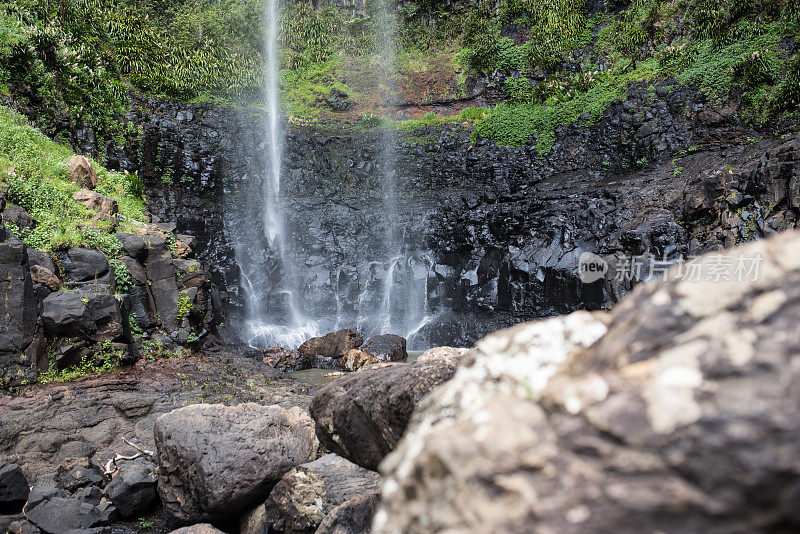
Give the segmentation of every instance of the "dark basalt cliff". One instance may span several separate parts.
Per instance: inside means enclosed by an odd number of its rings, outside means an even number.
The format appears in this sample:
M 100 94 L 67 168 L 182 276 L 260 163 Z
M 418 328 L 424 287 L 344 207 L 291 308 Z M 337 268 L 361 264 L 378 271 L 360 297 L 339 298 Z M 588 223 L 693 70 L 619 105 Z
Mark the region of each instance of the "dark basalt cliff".
M 540 156 L 533 147 L 502 147 L 487 141 L 471 142 L 469 131 L 461 125 L 428 127 L 399 136 L 397 193 L 405 244 L 430 266 L 427 281 L 428 305 L 434 320 L 421 331 L 422 344 L 468 344 L 487 332 L 520 321 L 579 309 L 611 306 L 631 285 L 612 273 L 624 266 L 612 256 L 646 255 L 671 261 L 796 226 L 800 211 L 799 174 L 800 145 L 795 134 L 764 137 L 741 124 L 733 107 L 710 104 L 696 91 L 676 85 L 633 87 L 627 100 L 614 103 L 597 125 L 561 127 L 553 151 Z M 210 265 L 213 278 L 223 293 L 234 325 L 240 302 L 238 272 L 227 232 L 244 221 L 230 221 L 229 214 L 245 181 L 257 179 L 265 167 L 261 115 L 251 110 L 231 110 L 152 99 L 137 99 L 129 118 L 141 125 L 141 135 L 121 149 L 109 144 L 105 150 L 109 167 L 136 171 L 145 179 L 149 208 L 155 217 L 178 222 L 178 232 L 196 235 L 198 256 Z M 373 236 L 381 232 L 380 168 L 383 164 L 379 131 L 326 129 L 290 126 L 284 150 L 284 196 L 289 204 L 288 225 L 305 255 L 306 299 L 322 308 L 334 306 L 334 294 L 356 297 L 355 291 L 341 291 L 341 285 L 364 283 L 348 278 Z M 577 276 L 578 256 L 589 250 L 610 260 L 612 275 L 592 284 L 583 284 Z M 87 134 L 79 132 L 75 141 L 82 151 L 96 150 Z M 647 268 L 633 278 L 647 278 Z

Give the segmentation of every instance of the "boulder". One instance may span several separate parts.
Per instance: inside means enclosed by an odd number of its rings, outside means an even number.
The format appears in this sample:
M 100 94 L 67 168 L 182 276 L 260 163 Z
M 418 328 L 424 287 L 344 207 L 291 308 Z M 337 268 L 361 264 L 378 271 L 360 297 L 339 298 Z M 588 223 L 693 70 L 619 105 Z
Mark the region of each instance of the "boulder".
M 338 358 L 347 353 L 350 349 L 359 347 L 363 342 L 362 334 L 346 329 L 324 335 L 326 336 L 312 338 L 303 343 L 298 350 L 310 356 L 320 356 L 332 358 Z
M 51 271 L 44 267 L 37 265 L 31 265 L 30 268 L 31 279 L 34 284 L 41 284 L 48 288 L 51 292 L 58 291 L 61 283 L 57 276 Z
M 263 350 L 262 359 L 264 363 L 274 368 L 287 372 L 302 370 L 311 368 L 314 362 L 314 357 L 298 350 L 287 350 L 280 347 Z
M 97 211 L 95 218 L 97 219 L 110 220 L 119 213 L 119 209 L 117 201 L 98 192 L 87 189 L 84 189 L 73 193 L 72 198 L 76 201 L 88 208 Z
M 317 392 L 311 402 L 310 412 L 316 423 L 316 432 L 322 444 L 330 450 L 367 469 L 375 470 L 384 456 L 394 449 L 404 432 L 416 404 L 433 389 L 451 378 L 455 372 L 459 357 L 414 363 L 392 363 L 366 369 L 354 374 L 343 377 L 327 385 Z
M 55 274 L 57 274 L 58 270 L 49 254 L 37 249 L 27 248 L 29 265 L 42 267 Z
M 795 362 L 800 345 L 800 233 L 787 233 L 672 269 L 664 281 L 640 285 L 607 317 L 583 312 L 522 326 L 484 338 L 463 364 L 454 378 L 421 402 L 403 440 L 380 467 L 384 478 L 381 503 L 373 524 L 373 533 L 439 532 L 759 532 L 796 531 L 800 526 L 797 504 L 800 493 L 800 367 Z
M 70 248 L 62 262 L 65 276 L 72 280 L 80 282 L 94 281 L 98 281 L 109 272 L 109 265 L 107 257 L 103 253 L 81 248 Z
M 137 260 L 144 260 L 147 250 L 147 245 L 144 237 L 128 233 L 117 232 L 114 236 L 121 244 L 125 254 Z
M 386 334 L 384 335 L 374 336 L 361 346 L 359 350 L 381 362 L 400 361 L 407 359 L 408 355 L 406 349 L 406 340 L 400 336 L 392 334 Z
M 29 487 L 27 479 L 19 466 L 15 464 L 4 462 L 0 462 L 0 515 L 5 514 L 12 514 L 21 512 L 23 506 L 28 499 Z
M 68 159 L 68 176 L 69 180 L 85 188 L 93 190 L 97 186 L 98 180 L 97 173 L 87 158 L 79 155 L 74 155 Z
M 231 407 L 220 405 L 198 404 L 179 409 L 159 417 L 155 424 L 154 433 L 158 457 L 158 492 L 167 515 L 175 520 L 186 523 L 201 521 L 224 521 L 236 519 L 243 510 L 266 498 L 273 485 L 290 469 L 315 457 L 318 447 L 311 419 L 304 411 L 296 407 L 288 410 L 275 406 L 263 406 L 250 403 Z
M 123 518 L 134 517 L 147 509 L 156 498 L 157 468 L 154 462 L 147 458 L 142 457 L 135 460 L 124 462 L 103 491 L 105 495 L 115 506 L 119 514 Z
M 376 473 L 360 467 L 334 454 L 328 454 L 316 460 L 299 466 L 289 472 L 275 485 L 265 504 L 266 515 L 273 530 L 291 534 L 313 533 L 328 514 L 336 507 L 356 497 L 378 493 L 381 478 Z
M 320 525 L 315 534 L 363 534 L 369 532 L 375 512 L 379 502 L 379 493 L 356 497 L 334 508 L 325 518 Z
M 181 528 L 172 531 L 168 534 L 225 534 L 224 532 L 215 528 L 210 524 L 205 523 Z
M 38 222 L 23 208 L 14 204 L 7 204 L 2 213 L 2 222 L 5 224 L 11 224 L 20 229 L 27 229 L 31 230 L 35 228 Z
M 83 336 L 94 341 L 119 340 L 125 342 L 130 341 L 130 329 L 127 309 L 117 299 L 114 295 L 96 293 L 89 291 L 82 290 L 72 293 L 52 293 L 43 300 L 41 316 L 46 329 L 52 336 L 61 337 Z

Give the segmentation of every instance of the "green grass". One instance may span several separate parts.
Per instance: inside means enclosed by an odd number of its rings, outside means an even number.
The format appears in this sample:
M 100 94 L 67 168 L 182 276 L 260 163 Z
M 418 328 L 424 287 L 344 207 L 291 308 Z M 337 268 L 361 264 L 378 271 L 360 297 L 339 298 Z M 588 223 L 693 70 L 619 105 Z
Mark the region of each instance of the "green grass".
M 645 62 L 640 62 L 635 70 L 625 71 L 626 62 L 605 75 L 597 74 L 598 79 L 585 89 L 571 89 L 569 84 L 560 85 L 544 103 L 503 103 L 498 105 L 482 120 L 477 123 L 473 134 L 473 138 L 486 138 L 496 140 L 501 144 L 514 146 L 529 143 L 532 139 L 536 139 L 536 148 L 539 153 L 549 153 L 555 140 L 555 131 L 558 126 L 577 122 L 582 115 L 589 114 L 585 124 L 592 124 L 600 119 L 607 106 L 616 99 L 624 97 L 628 83 L 653 78 L 657 73 L 657 65 L 655 59 Z
M 110 346 L 110 342 L 106 341 L 102 345 L 99 351 L 85 355 L 78 364 L 62 370 L 57 369 L 54 358 L 51 356 L 50 366 L 48 371 L 41 373 L 38 377 L 38 382 L 42 384 L 57 382 L 68 382 L 89 376 L 110 372 L 118 369 L 124 356 L 122 352 L 118 350 L 111 350 Z
M 81 188 L 68 180 L 67 161 L 74 154 L 70 149 L 51 140 L 28 123 L 24 117 L 0 105 L 0 182 L 7 190 L 7 201 L 23 207 L 39 222 L 34 230 L 11 228 L 28 246 L 46 251 L 53 251 L 78 246 L 96 248 L 110 257 L 119 255 L 121 248 L 119 242 L 108 232 L 110 223 L 106 221 L 90 221 L 95 213 L 72 200 L 72 194 Z M 136 186 L 131 184 L 132 177 L 109 171 L 93 162 L 98 174 L 97 191 L 117 200 L 122 220 L 120 230 L 130 229 L 135 221 L 143 221 L 144 201 L 130 192 Z

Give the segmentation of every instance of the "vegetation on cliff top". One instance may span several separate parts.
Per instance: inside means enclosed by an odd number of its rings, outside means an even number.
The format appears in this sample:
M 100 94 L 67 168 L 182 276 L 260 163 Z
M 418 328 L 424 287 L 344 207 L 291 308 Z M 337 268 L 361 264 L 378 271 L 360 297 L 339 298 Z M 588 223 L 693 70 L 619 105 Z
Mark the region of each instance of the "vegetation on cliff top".
M 365 125 L 385 123 L 374 119 L 391 113 L 393 103 L 405 103 L 423 110 L 416 118 L 427 124 L 445 119 L 420 118 L 428 103 L 465 97 L 469 77 L 486 77 L 500 86 L 505 102 L 484 113 L 473 113 L 474 135 L 512 145 L 535 141 L 540 151 L 549 151 L 557 125 L 597 119 L 612 100 L 625 96 L 628 82 L 671 78 L 700 87 L 711 99 L 735 98 L 743 104 L 744 117 L 762 124 L 796 108 L 800 99 L 800 0 L 609 0 L 603 9 L 589 14 L 585 0 L 478 0 L 445 8 L 430 0 L 416 0 L 390 11 L 389 20 L 381 2 L 367 2 L 363 13 L 342 9 L 313 7 L 308 1 L 290 2 L 282 18 L 282 87 L 288 113 L 295 118 L 312 121 L 316 116 L 362 118 Z M 146 93 L 199 102 L 247 105 L 259 104 L 263 77 L 263 0 L 150 0 L 144 3 L 131 0 L 12 0 L 0 7 L 0 88 L 39 111 L 36 124 L 50 133 L 63 117 L 92 124 L 102 138 L 119 132 L 127 105 L 127 86 Z M 398 64 L 390 66 L 378 29 L 396 28 Z M 330 100 L 339 94 L 350 99 L 334 112 Z
M 92 220 L 94 212 L 73 200 L 72 194 L 81 188 L 67 178 L 67 161 L 73 154 L 72 150 L 51 140 L 28 123 L 26 118 L 0 105 L 0 188 L 6 191 L 7 200 L 24 208 L 38 221 L 34 229 L 19 228 L 7 222 L 6 226 L 29 246 L 46 251 L 52 251 L 77 246 L 86 246 L 99 249 L 111 258 L 121 253 L 121 244 L 109 232 L 110 221 Z M 135 222 L 143 219 L 143 203 L 130 176 L 108 171 L 94 163 L 98 176 L 97 191 L 117 200 L 121 217 L 121 231 L 132 229 Z

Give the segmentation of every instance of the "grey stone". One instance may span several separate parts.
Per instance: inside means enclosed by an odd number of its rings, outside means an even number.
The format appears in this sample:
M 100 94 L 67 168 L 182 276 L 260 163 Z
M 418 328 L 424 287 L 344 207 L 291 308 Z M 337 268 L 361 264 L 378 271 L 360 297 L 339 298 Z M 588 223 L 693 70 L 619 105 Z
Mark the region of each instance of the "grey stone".
M 173 411 L 158 418 L 154 428 L 155 441 L 158 453 L 158 492 L 165 511 L 172 519 L 182 522 L 233 520 L 254 503 L 264 500 L 275 483 L 290 469 L 315 457 L 318 446 L 313 429 L 313 422 L 303 410 L 296 408 L 286 410 L 277 406 L 262 406 L 251 403 L 232 407 L 217 405 L 199 404 Z

